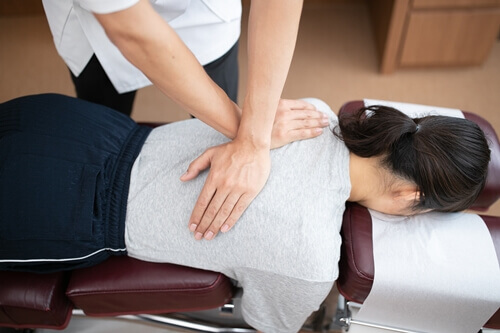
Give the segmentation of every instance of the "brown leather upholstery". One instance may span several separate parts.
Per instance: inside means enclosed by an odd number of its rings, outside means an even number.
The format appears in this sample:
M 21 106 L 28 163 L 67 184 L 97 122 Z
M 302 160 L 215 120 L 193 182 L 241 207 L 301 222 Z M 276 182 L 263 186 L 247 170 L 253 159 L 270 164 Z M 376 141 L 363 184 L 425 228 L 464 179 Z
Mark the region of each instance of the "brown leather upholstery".
M 4 326 L 18 328 L 28 328 L 32 327 L 61 329 L 67 326 L 71 315 L 71 311 L 73 307 L 69 300 L 64 295 L 68 279 L 68 275 L 62 272 L 49 274 L 42 274 L 11 272 L 6 272 L 2 271 L 0 274 L 0 326 Z
M 374 267 L 371 218 L 368 210 L 359 205 L 351 203 L 347 203 L 341 231 L 342 241 L 340 262 L 339 267 L 339 275 L 337 282 L 339 289 L 346 299 L 359 303 L 363 303 L 370 291 L 373 283 L 374 273 Z
M 232 285 L 229 279 L 222 274 L 169 264 L 150 263 L 123 256 L 110 258 L 103 263 L 93 267 L 74 271 L 71 278 L 66 294 L 76 307 L 82 309 L 86 314 L 94 316 L 109 316 L 125 314 L 158 313 L 191 311 L 216 308 L 222 305 L 232 297 Z

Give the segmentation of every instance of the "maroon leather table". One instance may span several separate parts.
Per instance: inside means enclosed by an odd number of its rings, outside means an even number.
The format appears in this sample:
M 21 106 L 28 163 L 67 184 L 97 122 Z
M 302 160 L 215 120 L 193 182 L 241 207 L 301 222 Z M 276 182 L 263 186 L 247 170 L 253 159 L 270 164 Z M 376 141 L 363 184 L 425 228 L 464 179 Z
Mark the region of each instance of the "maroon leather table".
M 71 316 L 71 310 L 76 307 L 93 316 L 109 316 L 126 314 L 180 312 L 216 308 L 232 298 L 233 291 L 231 281 L 222 274 L 168 264 L 158 264 L 143 262 L 127 257 L 116 257 L 94 267 L 70 272 L 43 275 L 26 273 L 0 272 L 0 326 L 20 328 L 64 328 L 68 323 Z M 359 206 L 349 205 L 346 212 L 342 231 L 343 243 L 338 284 L 339 290 L 347 299 L 362 303 L 370 291 L 373 280 L 373 251 L 371 241 L 371 223 L 367 223 L 367 210 Z M 492 141 L 492 157 L 487 186 L 473 207 L 479 210 L 485 210 L 500 197 L 500 144 L 493 128 L 483 119 L 471 113 L 465 113 L 466 117 L 480 124 Z M 495 241 L 498 253 L 500 246 L 500 222 L 498 217 L 486 217 L 485 220 Z M 349 112 L 363 105 L 363 101 L 354 101 L 345 104 L 339 112 Z M 500 328 L 500 313 L 498 312 L 488 321 L 488 327 Z

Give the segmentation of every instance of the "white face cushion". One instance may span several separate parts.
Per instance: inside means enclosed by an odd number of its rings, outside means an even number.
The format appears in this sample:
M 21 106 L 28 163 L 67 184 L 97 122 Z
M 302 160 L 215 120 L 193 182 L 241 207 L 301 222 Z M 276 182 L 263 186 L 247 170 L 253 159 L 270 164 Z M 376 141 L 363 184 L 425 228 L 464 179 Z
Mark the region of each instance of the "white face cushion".
M 477 332 L 481 327 L 497 310 L 500 305 L 500 272 L 494 244 L 487 226 L 479 215 L 467 213 L 443 213 L 433 212 L 406 217 L 386 215 L 370 210 L 372 221 L 373 252 L 374 258 L 374 279 L 371 291 L 358 314 L 358 319 L 368 322 L 409 329 L 416 332 L 454 332 L 458 333 Z

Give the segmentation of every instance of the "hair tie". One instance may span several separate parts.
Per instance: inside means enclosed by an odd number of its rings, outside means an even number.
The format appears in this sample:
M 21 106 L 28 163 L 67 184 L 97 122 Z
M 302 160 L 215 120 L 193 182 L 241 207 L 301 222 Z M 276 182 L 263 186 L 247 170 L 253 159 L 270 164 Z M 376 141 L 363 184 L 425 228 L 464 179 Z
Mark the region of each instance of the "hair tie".
M 420 129 L 421 126 L 418 124 L 417 123 L 416 128 L 414 133 L 417 133 Z

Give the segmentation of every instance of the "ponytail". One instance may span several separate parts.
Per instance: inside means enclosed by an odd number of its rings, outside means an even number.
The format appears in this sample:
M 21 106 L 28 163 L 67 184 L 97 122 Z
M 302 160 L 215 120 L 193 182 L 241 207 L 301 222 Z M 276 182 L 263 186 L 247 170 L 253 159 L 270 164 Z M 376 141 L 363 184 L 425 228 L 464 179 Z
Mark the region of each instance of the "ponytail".
M 438 211 L 460 211 L 468 208 L 475 200 L 485 185 L 490 154 L 488 144 L 484 134 L 477 124 L 465 119 L 442 116 L 429 116 L 413 119 L 394 108 L 383 106 L 369 106 L 352 113 L 344 113 L 339 116 L 339 133 L 334 134 L 342 139 L 351 153 L 364 158 L 379 156 L 383 157 L 383 165 L 396 175 L 416 184 L 421 195 L 414 208 L 418 210 L 432 209 Z

